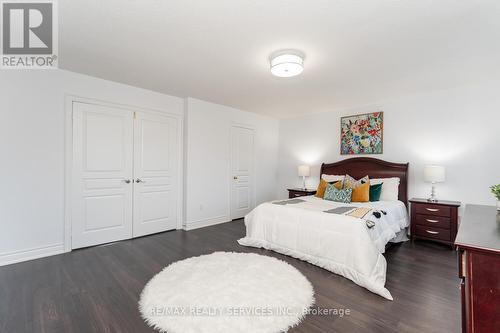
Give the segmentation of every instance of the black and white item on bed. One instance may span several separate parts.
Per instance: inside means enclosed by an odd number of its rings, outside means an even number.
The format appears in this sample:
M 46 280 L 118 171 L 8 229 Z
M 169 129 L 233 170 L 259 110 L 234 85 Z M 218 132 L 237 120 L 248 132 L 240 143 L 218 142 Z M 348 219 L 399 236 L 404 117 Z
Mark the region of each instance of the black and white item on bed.
M 364 216 L 360 217 L 359 218 L 364 220 L 367 227 L 370 229 L 374 227 L 376 222 L 376 219 L 380 219 L 382 215 L 387 215 L 387 212 L 383 210 L 369 210 Z M 342 206 L 324 211 L 324 213 L 344 215 L 349 215 L 359 209 L 365 209 L 360 207 L 346 206 Z M 364 218 L 368 215 L 369 214 L 368 218 Z M 373 218 L 374 216 L 375 220 Z
M 387 212 L 383 210 L 377 210 L 372 212 L 372 216 L 376 218 L 376 219 L 380 219 L 382 215 L 387 215 Z M 375 226 L 375 221 L 369 218 L 370 219 L 365 220 L 367 227 L 371 229 L 372 228 Z

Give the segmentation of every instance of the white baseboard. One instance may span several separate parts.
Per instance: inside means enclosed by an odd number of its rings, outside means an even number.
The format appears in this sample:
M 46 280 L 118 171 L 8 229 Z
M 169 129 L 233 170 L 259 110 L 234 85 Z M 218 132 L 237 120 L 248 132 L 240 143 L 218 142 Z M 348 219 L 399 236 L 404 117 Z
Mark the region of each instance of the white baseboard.
M 200 228 L 219 224 L 224 223 L 232 221 L 231 220 L 229 216 L 223 215 L 225 216 L 211 217 L 213 218 L 202 219 L 194 221 L 186 222 L 186 226 L 183 228 L 187 231 Z
M 20 262 L 31 260 L 53 255 L 64 253 L 64 244 L 57 244 L 48 246 L 17 251 L 13 252 L 9 252 L 0 254 L 0 266 L 8 265 Z

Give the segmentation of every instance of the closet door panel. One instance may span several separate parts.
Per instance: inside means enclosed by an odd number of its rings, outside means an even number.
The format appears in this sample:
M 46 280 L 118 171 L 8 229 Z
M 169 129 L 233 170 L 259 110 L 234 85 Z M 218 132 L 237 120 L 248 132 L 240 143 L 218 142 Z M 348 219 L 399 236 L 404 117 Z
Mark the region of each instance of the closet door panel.
M 178 184 L 177 173 L 177 166 L 180 159 L 178 131 L 179 122 L 178 118 L 147 113 L 136 112 L 134 132 L 134 203 L 133 236 L 137 237 L 149 234 L 175 229 L 177 225 L 177 188 Z
M 122 109 L 93 104 L 73 102 L 73 163 L 72 186 L 72 249 L 85 247 L 130 238 L 132 234 L 133 166 L 133 112 Z

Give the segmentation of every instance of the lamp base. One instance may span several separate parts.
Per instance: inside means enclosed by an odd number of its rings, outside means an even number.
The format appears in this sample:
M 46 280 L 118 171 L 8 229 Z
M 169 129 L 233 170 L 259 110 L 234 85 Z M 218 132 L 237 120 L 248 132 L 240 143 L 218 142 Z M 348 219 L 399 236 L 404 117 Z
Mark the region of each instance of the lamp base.
M 429 202 L 438 202 L 438 200 L 435 195 L 435 186 L 433 182 L 431 192 L 431 196 L 426 200 Z

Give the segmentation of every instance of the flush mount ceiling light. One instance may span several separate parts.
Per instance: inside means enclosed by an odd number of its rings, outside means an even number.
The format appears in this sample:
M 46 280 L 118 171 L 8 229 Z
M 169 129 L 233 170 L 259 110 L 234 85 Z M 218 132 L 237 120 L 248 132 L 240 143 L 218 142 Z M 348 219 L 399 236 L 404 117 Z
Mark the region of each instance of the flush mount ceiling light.
M 270 64 L 271 72 L 274 76 L 281 77 L 291 77 L 296 76 L 302 73 L 304 66 L 303 68 L 304 55 L 297 51 L 284 51 L 271 55 L 270 60 Z

